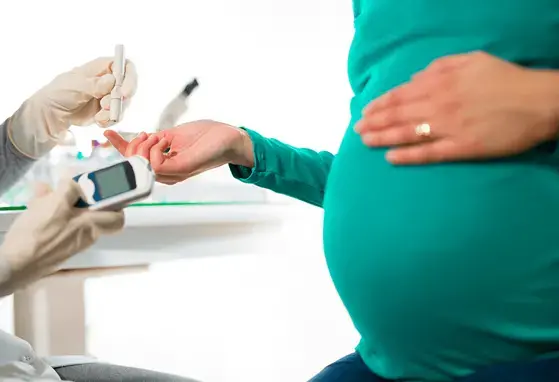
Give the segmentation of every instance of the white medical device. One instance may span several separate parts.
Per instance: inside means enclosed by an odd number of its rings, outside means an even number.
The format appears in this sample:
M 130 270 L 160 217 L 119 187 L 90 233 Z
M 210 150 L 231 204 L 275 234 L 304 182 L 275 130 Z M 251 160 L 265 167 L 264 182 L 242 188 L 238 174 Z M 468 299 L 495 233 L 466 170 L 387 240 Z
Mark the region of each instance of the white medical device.
M 182 91 L 169 102 L 161 114 L 155 131 L 161 131 L 175 127 L 180 117 L 187 111 L 189 98 L 195 89 L 197 89 L 199 85 L 198 80 L 195 78 L 185 86 Z
M 147 197 L 151 194 L 155 180 L 155 176 L 148 160 L 140 156 L 133 156 L 122 161 L 107 167 L 90 172 L 81 174 L 73 178 L 79 185 L 83 192 L 84 199 L 81 199 L 77 202 L 76 207 L 83 208 L 88 208 L 92 210 L 118 210 L 133 202 L 138 201 Z
M 124 45 L 115 45 L 115 54 L 113 63 L 112 68 L 113 75 L 115 76 L 115 86 L 111 92 L 110 107 L 110 121 L 114 123 L 119 122 L 122 114 L 123 101 L 121 88 L 124 80 L 125 74 L 125 68 Z

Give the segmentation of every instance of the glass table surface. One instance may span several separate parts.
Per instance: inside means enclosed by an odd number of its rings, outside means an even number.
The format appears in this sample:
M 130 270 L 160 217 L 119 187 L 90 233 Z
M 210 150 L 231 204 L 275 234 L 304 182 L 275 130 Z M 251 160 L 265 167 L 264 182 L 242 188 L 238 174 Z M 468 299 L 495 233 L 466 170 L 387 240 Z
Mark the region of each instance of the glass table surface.
M 137 208 L 141 207 L 145 208 L 154 207 L 166 207 L 189 206 L 224 206 L 245 205 L 249 205 L 262 204 L 258 202 L 229 201 L 217 202 L 194 202 L 185 201 L 183 202 L 172 202 L 150 203 L 136 203 L 128 205 L 127 208 Z M 18 206 L 6 206 L 0 207 L 0 212 L 5 211 L 21 211 L 26 209 L 26 206 L 22 205 Z

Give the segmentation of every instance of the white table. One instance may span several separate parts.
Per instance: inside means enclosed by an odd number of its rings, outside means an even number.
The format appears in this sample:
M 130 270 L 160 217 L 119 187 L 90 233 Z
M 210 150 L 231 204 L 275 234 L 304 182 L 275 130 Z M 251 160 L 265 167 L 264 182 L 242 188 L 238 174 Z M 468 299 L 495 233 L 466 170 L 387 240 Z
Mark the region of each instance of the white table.
M 87 278 L 105 274 L 145 270 L 152 263 L 193 257 L 245 253 L 284 252 L 285 244 L 277 233 L 290 209 L 288 205 L 263 203 L 256 204 L 188 205 L 178 206 L 136 206 L 126 209 L 126 225 L 124 231 L 117 235 L 102 238 L 94 247 L 72 258 L 64 264 L 62 271 L 14 294 L 14 321 L 16 334 L 30 342 L 39 355 L 86 354 L 84 291 L 84 283 Z M 4 235 L 12 221 L 21 211 L 0 211 L 0 235 Z

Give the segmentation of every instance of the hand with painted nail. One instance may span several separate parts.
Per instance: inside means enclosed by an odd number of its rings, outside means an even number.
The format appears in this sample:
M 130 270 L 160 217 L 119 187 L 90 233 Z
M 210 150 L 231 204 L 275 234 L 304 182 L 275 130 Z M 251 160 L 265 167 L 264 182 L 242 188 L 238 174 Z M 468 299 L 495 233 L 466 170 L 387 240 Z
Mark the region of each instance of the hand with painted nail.
M 187 123 L 155 134 L 150 135 L 143 133 L 129 142 L 113 130 L 106 131 L 105 135 L 114 147 L 124 156 L 140 155 L 149 160 L 159 182 L 166 184 L 174 184 L 206 171 L 229 163 L 249 167 L 253 166 L 253 154 L 252 143 L 247 133 L 243 130 L 227 124 L 209 120 L 201 120 Z
M 481 52 L 451 56 L 437 60 L 423 71 L 414 76 L 411 81 L 379 97 L 365 108 L 362 120 L 356 124 L 355 129 L 360 135 L 365 145 L 372 147 L 390 147 L 386 159 L 395 164 L 415 164 L 484 159 L 511 156 L 528 150 L 543 142 L 556 139 L 559 126 L 559 75 L 553 71 L 527 69 Z
M 162 136 L 155 134 L 150 134 L 143 132 L 139 134 L 129 142 L 128 142 L 117 133 L 111 130 L 107 130 L 104 135 L 109 139 L 109 144 L 113 145 L 124 157 L 128 157 L 138 155 L 150 160 L 150 153 L 152 148 L 160 142 Z

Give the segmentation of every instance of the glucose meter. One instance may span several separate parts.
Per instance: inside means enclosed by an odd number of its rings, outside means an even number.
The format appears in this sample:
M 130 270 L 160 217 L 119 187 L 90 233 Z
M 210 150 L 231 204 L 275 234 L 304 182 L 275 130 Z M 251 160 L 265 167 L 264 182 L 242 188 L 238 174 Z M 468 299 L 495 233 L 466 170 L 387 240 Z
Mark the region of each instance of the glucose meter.
M 122 161 L 107 167 L 90 172 L 81 174 L 73 178 L 79 185 L 83 192 L 84 199 L 80 199 L 75 207 L 88 208 L 92 210 L 117 210 L 122 208 L 128 204 L 143 199 L 151 194 L 155 180 L 155 176 L 148 160 L 140 156 L 133 156 Z

